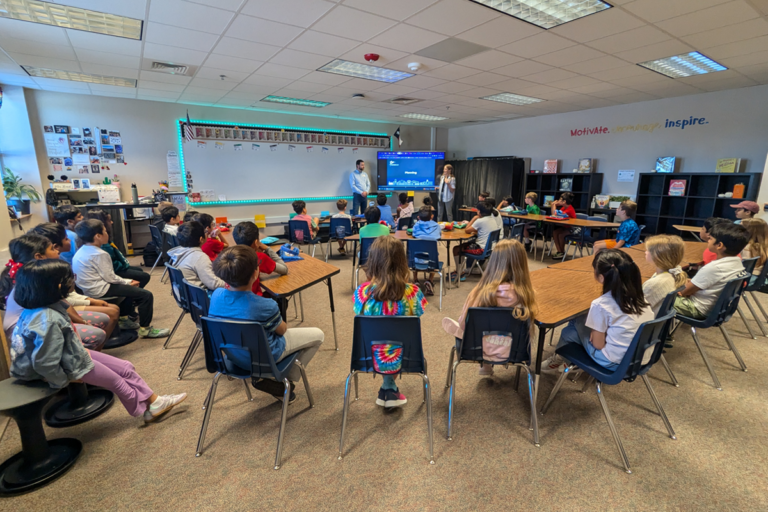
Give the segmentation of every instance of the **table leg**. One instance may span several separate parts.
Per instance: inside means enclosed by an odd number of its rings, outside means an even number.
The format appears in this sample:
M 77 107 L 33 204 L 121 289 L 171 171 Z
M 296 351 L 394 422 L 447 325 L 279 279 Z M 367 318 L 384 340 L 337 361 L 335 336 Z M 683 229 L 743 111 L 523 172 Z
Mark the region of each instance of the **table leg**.
M 277 301 L 280 313 L 283 320 L 287 322 L 287 311 L 288 299 L 289 298 L 285 297 L 280 296 L 282 297 L 275 297 L 276 302 Z
M 538 414 L 537 400 L 538 398 L 539 384 L 541 372 L 541 366 L 543 354 L 543 349 L 547 330 L 540 325 L 538 327 L 538 343 L 536 351 L 536 360 L 534 374 L 534 384 L 533 401 L 536 414 Z M 532 426 L 535 428 L 534 433 L 534 443 L 537 447 L 540 444 L 538 432 L 538 422 Z
M 352 287 L 354 290 L 354 275 L 356 266 L 357 256 L 357 252 L 358 240 L 354 240 L 353 256 L 352 265 Z
M 335 309 L 334 302 L 332 285 L 332 281 L 330 277 L 328 277 L 327 282 L 329 297 L 330 307 L 331 311 L 334 336 L 335 350 L 339 351 L 337 337 L 337 332 L 335 318 Z

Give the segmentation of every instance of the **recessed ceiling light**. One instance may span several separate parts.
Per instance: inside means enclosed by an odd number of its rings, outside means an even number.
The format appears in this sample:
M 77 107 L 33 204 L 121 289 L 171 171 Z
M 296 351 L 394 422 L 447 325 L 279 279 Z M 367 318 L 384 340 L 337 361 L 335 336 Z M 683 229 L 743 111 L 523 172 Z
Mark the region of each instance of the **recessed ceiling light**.
M 434 116 L 425 114 L 413 113 L 406 113 L 408 114 L 403 114 L 397 117 L 399 117 L 422 120 L 429 121 L 438 121 L 450 119 L 446 117 Z
M 569 1 L 557 0 L 470 0 L 474 2 L 543 28 L 548 29 L 610 8 L 613 6 L 600 0 L 573 0 Z
M 261 99 L 261 101 L 270 102 L 293 105 L 321 108 L 331 104 L 332 103 L 311 100 L 292 98 L 270 95 Z
M 124 78 L 89 74 L 35 67 L 31 66 L 21 66 L 30 76 L 36 77 L 56 79 L 89 83 L 129 87 L 135 88 L 137 83 L 135 79 Z
M 497 94 L 480 98 L 481 99 L 488 100 L 510 104 L 515 105 L 528 105 L 544 101 L 541 99 L 523 96 L 510 93 L 500 93 Z
M 638 65 L 672 78 L 679 78 L 727 70 L 727 68 L 697 52 L 688 53 L 656 60 L 639 63 Z
M 414 76 L 412 74 L 384 68 L 337 59 L 317 69 L 320 71 L 360 78 L 390 83 L 396 82 Z
M 142 20 L 136 19 L 74 7 L 52 3 L 33 0 L 0 0 L 0 18 L 6 18 L 102 34 L 140 40 L 142 33 Z

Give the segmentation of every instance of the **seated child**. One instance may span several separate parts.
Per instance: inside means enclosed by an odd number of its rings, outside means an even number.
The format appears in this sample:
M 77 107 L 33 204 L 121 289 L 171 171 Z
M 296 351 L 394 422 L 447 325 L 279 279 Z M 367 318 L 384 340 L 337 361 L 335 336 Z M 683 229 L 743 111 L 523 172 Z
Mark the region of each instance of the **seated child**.
M 681 237 L 673 235 L 666 235 L 662 234 L 648 238 L 645 242 L 645 260 L 655 265 L 656 271 L 652 277 L 643 284 L 643 292 L 655 315 L 658 314 L 661 304 L 668 294 L 680 287 L 685 285 L 688 277 L 681 267 L 684 256 L 685 246 Z
M 575 198 L 573 192 L 564 192 L 559 199 L 553 202 L 551 208 L 551 216 L 566 216 L 572 219 L 576 218 L 576 213 L 572 204 Z M 566 236 L 572 233 L 572 229 L 568 227 L 559 227 L 553 230 L 553 238 L 556 248 L 556 253 L 551 256 L 555 259 L 562 259 L 564 255 L 565 241 Z
M 493 219 L 496 223 L 498 229 L 503 231 L 504 226 L 503 219 L 499 211 L 496 207 L 496 200 L 490 197 L 485 200 L 485 203 L 489 210 L 491 210 Z
M 202 224 L 193 220 L 183 224 L 179 229 L 177 235 L 179 246 L 167 251 L 172 265 L 181 271 L 185 279 L 194 285 L 202 287 L 208 290 L 213 290 L 227 285 L 214 275 L 210 257 L 201 250 L 206 238 L 206 231 Z
M 368 256 L 367 271 L 370 281 L 360 285 L 354 293 L 354 315 L 377 316 L 383 315 L 392 316 L 421 316 L 427 303 L 422 293 L 417 286 L 408 282 L 410 275 L 405 251 L 402 243 L 393 237 L 383 236 L 373 242 Z M 404 406 L 407 402 L 406 397 L 399 391 L 394 377 L 390 375 L 383 375 L 383 381 L 375 404 L 387 408 Z
M 175 236 L 179 227 L 181 220 L 178 208 L 171 206 L 164 209 L 162 213 L 162 217 L 165 224 L 164 223 L 163 231 L 173 236 Z
M 752 273 L 749 284 L 753 284 L 762 271 L 768 256 L 768 224 L 763 219 L 755 218 L 744 219 L 741 225 L 748 230 L 750 238 L 749 242 L 740 255 L 742 259 L 759 258 Z
M 158 205 L 156 209 L 156 213 L 154 213 L 150 220 L 150 224 L 156 226 L 162 232 L 165 225 L 165 221 L 163 220 L 162 213 L 166 208 L 173 206 L 173 203 L 168 201 L 161 201 Z
M 581 344 L 593 360 L 606 369 L 614 369 L 621 363 L 640 325 L 655 318 L 653 311 L 644 296 L 640 271 L 630 256 L 617 249 L 605 249 L 593 258 L 594 275 L 596 280 L 602 283 L 603 295 L 593 301 L 588 314 L 574 319 L 563 329 L 556 349 L 571 343 Z M 568 364 L 564 358 L 554 352 L 541 366 L 542 373 L 555 374 L 563 372 Z
M 430 197 L 429 196 L 425 196 L 422 201 L 423 205 L 429 207 L 433 214 L 433 220 L 435 217 L 435 209 L 433 205 L 432 206 L 432 201 Z
M 261 297 L 262 291 L 260 285 L 260 274 L 266 274 L 276 273 L 279 275 L 286 275 L 288 272 L 288 267 L 279 255 L 268 246 L 260 242 L 259 237 L 259 229 L 253 222 L 245 221 L 236 225 L 233 231 L 233 237 L 237 245 L 247 246 L 252 248 L 255 251 L 259 261 L 259 272 L 257 275 L 252 287 L 252 292 Z
M 722 291 L 729 280 L 746 275 L 742 262 L 738 256 L 749 242 L 749 233 L 745 227 L 734 223 L 724 222 L 713 225 L 709 234 L 708 249 L 717 255 L 715 260 L 699 269 L 693 279 L 686 284 L 686 288 L 680 293 L 675 302 L 675 308 L 679 314 L 697 319 L 705 319 L 716 303 Z
M 129 262 L 116 246 L 111 241 L 101 247 L 104 251 L 108 253 L 112 261 L 114 271 L 116 275 L 124 278 L 138 281 L 140 289 L 145 287 L 152 277 L 140 267 L 135 266 L 131 266 Z M 86 214 L 86 219 L 96 219 L 101 221 L 104 225 L 110 237 L 112 236 L 112 229 L 113 223 L 110 214 L 100 209 L 89 210 Z
M 733 221 L 728 219 L 715 217 L 710 217 L 704 221 L 704 222 L 699 233 L 699 237 L 702 242 L 708 242 L 709 238 L 709 234 L 714 225 L 723 222 L 729 223 Z M 705 265 L 717 259 L 717 255 L 708 249 L 710 248 L 705 248 L 703 255 L 703 261 Z
M 640 243 L 640 229 L 634 219 L 637 209 L 637 203 L 627 200 L 622 202 L 616 211 L 616 217 L 620 222 L 616 239 L 614 240 L 603 240 L 594 242 L 594 255 L 607 248 L 612 249 L 614 248 L 629 247 Z
M 760 207 L 756 202 L 750 201 L 743 201 L 737 204 L 731 205 L 732 208 L 735 208 L 735 213 L 737 220 L 734 221 L 735 224 L 740 224 L 744 220 L 753 218 L 760 211 Z
M 193 219 L 201 224 L 205 229 L 206 240 L 201 247 L 201 249 L 212 261 L 224 248 L 228 247 L 228 244 L 214 222 L 214 218 L 209 214 L 205 213 L 201 213 L 194 216 Z
M 347 200 L 343 199 L 339 199 L 336 204 L 338 212 L 331 217 L 337 219 L 341 218 L 348 219 L 352 222 L 352 216 L 346 213 L 346 208 L 348 204 Z M 347 242 L 342 238 L 337 240 L 339 245 L 338 250 L 340 254 L 346 254 L 345 246 Z M 331 233 L 332 237 L 336 235 L 335 233 Z
M 385 225 L 379 223 L 381 212 L 377 206 L 369 206 L 365 211 L 365 216 L 367 224 L 359 230 L 359 238 L 386 236 L 390 234 L 389 228 Z
M 3 329 L 6 335 L 6 339 L 10 340 L 14 329 L 23 311 L 16 301 L 14 289 L 16 272 L 25 265 L 33 261 L 59 258 L 59 253 L 49 239 L 37 234 L 27 234 L 10 241 L 9 248 L 11 259 L 0 274 L 0 300 L 4 305 Z M 116 306 L 80 295 L 73 291 L 67 297 L 67 313 L 83 343 L 92 350 L 101 350 L 117 322 L 119 312 Z M 84 314 L 86 318 L 81 317 L 74 307 L 76 304 L 82 312 L 88 307 L 89 312 Z M 64 229 L 60 224 L 48 223 L 52 226 Z M 63 235 L 64 240 L 69 241 L 67 237 Z
M 393 217 L 391 207 L 387 203 L 387 198 L 385 194 L 379 193 L 377 196 L 377 204 L 379 209 L 381 213 L 380 220 L 385 222 L 389 227 L 395 227 L 395 223 Z
M 24 308 L 10 341 L 11 375 L 24 381 L 45 380 L 52 389 L 64 389 L 70 382 L 77 381 L 107 389 L 115 393 L 129 414 L 135 417 L 143 416 L 145 422 L 152 422 L 186 399 L 187 394 L 157 396 L 139 375 L 131 363 L 106 354 L 85 349 L 73 328 L 67 313 L 66 297 L 74 288 L 74 278 L 71 265 L 55 258 L 41 261 L 31 261 L 18 270 L 16 277 L 15 297 L 20 307 Z M 99 222 L 91 220 L 83 222 Z
M 193 210 L 189 210 L 187 211 L 186 211 L 183 218 L 183 222 L 185 223 L 190 221 L 194 219 L 195 215 L 198 215 L 200 212 Z
M 485 271 L 477 285 L 468 295 L 458 322 L 449 318 L 444 318 L 442 324 L 446 332 L 457 338 L 463 338 L 468 307 L 493 307 L 514 308 L 512 315 L 519 320 L 532 322 L 538 310 L 528 268 L 528 261 L 524 246 L 514 239 L 508 239 L 499 242 L 494 249 Z M 500 356 L 502 361 L 508 358 L 509 350 L 503 354 L 497 353 L 483 354 L 488 360 L 493 361 Z M 493 375 L 493 365 L 481 365 L 479 375 Z
M 297 221 L 302 220 L 306 221 L 309 227 L 310 234 L 312 238 L 316 237 L 319 231 L 319 219 L 311 217 L 307 213 L 305 201 L 297 200 L 292 203 L 293 210 L 296 214 L 291 220 Z
M 441 236 L 441 229 L 439 224 L 433 220 L 433 211 L 429 208 L 424 206 L 419 209 L 419 221 L 413 226 L 413 234 L 414 238 L 424 240 L 440 240 Z M 430 272 L 428 277 L 424 283 L 424 291 L 426 295 L 430 296 L 434 295 L 434 288 L 433 281 L 434 273 Z M 418 272 L 413 270 L 413 282 L 418 284 Z
M 478 200 L 479 202 L 483 202 L 488 198 L 491 196 L 490 192 L 486 191 L 479 193 Z
M 476 234 L 475 240 L 458 245 L 453 247 L 453 253 L 456 264 L 456 271 L 451 274 L 451 280 L 455 280 L 460 266 L 459 258 L 460 254 L 467 253 L 478 255 L 483 253 L 487 244 L 488 238 L 492 232 L 499 229 L 490 209 L 484 201 L 476 205 L 479 214 L 472 218 L 464 230 L 468 234 Z M 461 276 L 462 281 L 467 280 L 468 272 Z
M 83 216 L 79 209 L 71 205 L 63 205 L 57 207 L 54 211 L 54 217 L 57 223 L 61 224 L 66 230 L 67 236 L 71 242 L 69 251 L 60 253 L 60 258 L 70 264 L 78 248 L 76 241 L 77 237 L 74 230 L 77 223 L 83 220 Z
M 408 196 L 407 192 L 401 192 L 398 197 L 400 204 L 397 208 L 398 219 L 406 218 L 410 218 L 414 213 L 413 202 L 413 196 Z
M 224 250 L 213 263 L 214 274 L 228 284 L 228 288 L 216 288 L 211 298 L 209 315 L 213 317 L 256 322 L 264 326 L 275 363 L 294 353 L 299 352 L 298 360 L 305 369 L 324 341 L 324 333 L 318 328 L 288 328 L 286 323 L 282 318 L 276 302 L 252 293 L 252 288 L 259 274 L 259 260 L 254 251 L 242 244 Z M 262 379 L 252 383 L 255 388 L 270 394 L 282 401 L 285 385 L 273 380 Z M 296 400 L 295 384 L 301 377 L 299 368 L 293 364 L 287 378 L 291 381 L 289 404 Z
M 76 228 L 77 236 L 82 240 L 84 244 L 75 255 L 72 264 L 76 277 L 77 286 L 88 296 L 98 298 L 108 296 L 126 297 L 120 305 L 121 316 L 128 316 L 133 310 L 133 306 L 137 305 L 139 316 L 139 336 L 145 338 L 158 338 L 169 336 L 169 329 L 156 329 L 151 326 L 153 314 L 153 295 L 150 291 L 140 288 L 138 281 L 115 276 L 110 256 L 100 247 L 108 241 L 108 235 L 102 222 L 95 219 L 90 219 L 79 222 Z
M 529 214 L 540 215 L 541 211 L 537 204 L 538 196 L 537 192 L 528 192 L 525 197 L 525 207 L 528 213 Z M 526 249 L 530 247 L 531 243 L 530 236 L 530 231 L 532 231 L 541 228 L 541 222 L 526 222 L 524 229 L 524 242 Z

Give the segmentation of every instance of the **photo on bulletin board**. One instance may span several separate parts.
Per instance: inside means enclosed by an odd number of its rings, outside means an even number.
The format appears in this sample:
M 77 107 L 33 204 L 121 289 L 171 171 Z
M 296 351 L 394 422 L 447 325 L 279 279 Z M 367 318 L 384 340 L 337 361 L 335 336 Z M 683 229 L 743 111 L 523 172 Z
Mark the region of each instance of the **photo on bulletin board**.
M 91 128 L 83 128 L 83 136 L 86 137 L 92 137 L 92 133 Z
M 122 145 L 115 144 L 114 149 L 116 154 L 121 154 L 123 153 L 123 149 Z
M 54 129 L 52 125 L 47 125 L 45 126 L 44 127 L 44 132 L 49 133 L 54 133 Z
M 92 165 L 90 166 L 91 170 L 92 175 L 93 174 L 100 173 L 100 166 L 98 165 Z
M 70 132 L 70 127 L 68 126 L 58 125 L 54 125 L 54 132 L 60 134 L 69 134 Z
M 77 190 L 78 189 L 80 189 L 80 179 L 72 179 L 73 188 Z
M 90 183 L 90 179 L 82 179 L 80 180 L 81 184 L 81 188 L 84 189 L 90 189 L 91 187 Z

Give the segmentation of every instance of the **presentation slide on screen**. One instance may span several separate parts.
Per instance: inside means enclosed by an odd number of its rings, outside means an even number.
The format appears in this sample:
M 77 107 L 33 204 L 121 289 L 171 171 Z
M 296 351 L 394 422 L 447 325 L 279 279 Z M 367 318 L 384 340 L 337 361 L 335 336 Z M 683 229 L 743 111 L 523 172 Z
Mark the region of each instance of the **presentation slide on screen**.
M 434 188 L 437 163 L 441 165 L 445 157 L 443 152 L 378 152 L 379 168 L 379 189 L 423 189 Z

